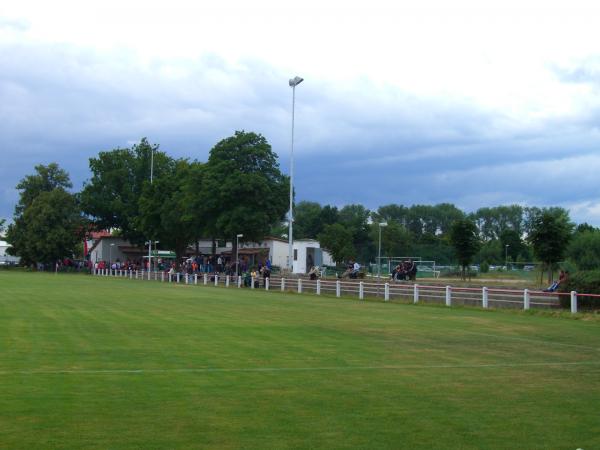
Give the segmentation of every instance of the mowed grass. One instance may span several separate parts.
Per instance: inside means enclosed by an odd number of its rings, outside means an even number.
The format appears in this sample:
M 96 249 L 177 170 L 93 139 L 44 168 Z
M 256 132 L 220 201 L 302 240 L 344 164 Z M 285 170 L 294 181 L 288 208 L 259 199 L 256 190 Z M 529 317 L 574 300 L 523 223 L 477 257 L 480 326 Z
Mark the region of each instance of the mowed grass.
M 306 448 L 399 449 L 600 449 L 600 323 L 497 311 L 394 304 L 241 289 L 174 285 L 98 277 L 0 272 L 0 449 L 138 449 L 181 448 L 270 449 Z

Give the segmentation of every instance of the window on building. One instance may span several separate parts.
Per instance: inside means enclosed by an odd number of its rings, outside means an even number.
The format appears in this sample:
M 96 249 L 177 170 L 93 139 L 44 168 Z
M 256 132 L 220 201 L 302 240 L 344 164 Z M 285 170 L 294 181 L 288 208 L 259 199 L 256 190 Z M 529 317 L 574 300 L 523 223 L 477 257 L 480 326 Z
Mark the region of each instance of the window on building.
M 297 261 L 298 259 L 298 250 L 296 249 L 294 249 L 294 261 Z

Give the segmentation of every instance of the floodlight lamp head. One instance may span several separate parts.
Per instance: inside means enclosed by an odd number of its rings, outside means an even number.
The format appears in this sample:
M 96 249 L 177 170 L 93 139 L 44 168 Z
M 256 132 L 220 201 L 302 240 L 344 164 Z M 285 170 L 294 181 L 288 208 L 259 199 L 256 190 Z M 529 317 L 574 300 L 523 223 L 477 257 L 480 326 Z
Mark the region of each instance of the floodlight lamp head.
M 240 238 L 244 236 L 245 235 L 241 234 L 237 234 L 237 236 L 235 237 Z
M 294 87 L 301 83 L 304 79 L 300 77 L 297 76 L 292 79 L 289 80 L 289 85 L 290 87 Z
M 383 222 L 379 223 L 380 228 L 381 227 L 385 227 L 388 226 L 388 223 L 386 222 Z

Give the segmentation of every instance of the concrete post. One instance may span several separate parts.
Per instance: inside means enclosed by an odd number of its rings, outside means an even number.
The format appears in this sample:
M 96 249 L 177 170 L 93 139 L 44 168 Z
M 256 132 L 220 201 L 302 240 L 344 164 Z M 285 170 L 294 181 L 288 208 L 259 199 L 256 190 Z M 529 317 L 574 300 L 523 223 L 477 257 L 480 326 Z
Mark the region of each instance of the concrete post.
M 208 276 L 205 272 L 203 278 L 203 284 L 206 286 L 208 283 Z
M 242 282 L 242 278 L 240 274 L 237 279 L 237 287 L 240 288 L 241 288 Z
M 578 310 L 577 293 L 576 291 L 571 291 L 571 313 L 577 313 Z
M 482 290 L 482 304 L 483 308 L 488 308 L 488 289 L 487 287 L 483 287 Z
M 317 279 L 316 284 L 316 294 L 319 295 L 321 294 L 321 280 L 319 279 Z
M 198 273 L 194 274 L 194 285 L 197 285 L 198 283 L 198 274 L 196 274 Z
M 177 273 L 176 282 L 179 283 L 180 283 L 180 274 L 179 272 Z
M 359 299 L 362 300 L 364 299 L 364 284 L 361 280 L 359 283 Z
M 302 293 L 302 279 L 299 278 L 298 280 L 297 291 L 298 293 Z
M 285 278 L 281 278 L 281 290 L 282 292 L 285 291 Z
M 446 306 L 451 306 L 451 302 L 452 290 L 451 286 L 446 286 L 446 291 L 445 302 Z
M 254 289 L 255 287 L 255 277 L 251 277 L 251 289 Z
M 416 304 L 419 302 L 419 286 L 418 284 L 414 284 L 413 289 L 414 290 L 413 295 L 413 303 Z
M 338 279 L 336 282 L 336 297 L 341 297 L 341 283 Z
M 528 289 L 524 289 L 523 298 L 524 306 L 524 310 L 529 310 L 530 308 L 530 294 Z
M 186 273 L 185 276 L 185 283 L 186 285 L 189 284 L 189 274 Z
M 267 290 L 269 290 L 269 286 L 270 280 L 269 282 L 269 277 L 265 278 L 265 290 L 269 291 Z
M 164 271 L 161 271 L 161 282 L 164 282 Z
M 218 285 L 218 279 L 219 275 L 216 273 L 215 272 L 214 281 L 214 286 L 217 287 Z
M 390 289 L 389 283 L 385 283 L 384 288 L 384 301 L 389 301 L 389 296 L 390 292 L 389 287 Z
M 226 277 L 225 286 L 228 288 L 230 284 L 230 277 L 228 274 Z

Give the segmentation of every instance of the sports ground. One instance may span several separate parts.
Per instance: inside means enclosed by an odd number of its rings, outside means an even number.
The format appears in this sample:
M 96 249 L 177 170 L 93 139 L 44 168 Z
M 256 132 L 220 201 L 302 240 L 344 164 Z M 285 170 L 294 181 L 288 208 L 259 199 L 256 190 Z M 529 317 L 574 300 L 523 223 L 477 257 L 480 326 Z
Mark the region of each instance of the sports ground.
M 79 275 L 53 275 L 0 271 L 0 449 L 149 449 L 168 448 L 283 449 L 293 448 L 354 449 L 600 449 L 600 322 L 596 319 L 554 317 L 549 314 L 401 304 L 257 290 L 137 282 L 133 280 Z

